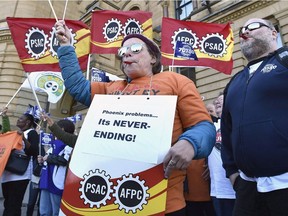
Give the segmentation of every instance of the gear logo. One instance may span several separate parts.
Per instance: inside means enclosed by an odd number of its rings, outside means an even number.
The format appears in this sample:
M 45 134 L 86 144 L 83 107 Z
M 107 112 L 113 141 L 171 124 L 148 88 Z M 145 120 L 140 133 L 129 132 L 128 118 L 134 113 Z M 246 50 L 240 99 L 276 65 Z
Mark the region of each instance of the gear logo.
M 42 143 L 45 143 L 42 145 L 46 144 L 45 145 L 51 144 L 50 143 L 52 140 L 48 134 L 44 133 L 44 135 L 42 139 Z
M 140 23 L 133 18 L 134 19 L 128 19 L 123 28 L 122 35 L 123 33 L 124 37 L 130 34 L 142 34 L 143 31 L 141 26 Z
M 174 36 L 173 34 L 171 43 L 173 46 L 173 50 L 175 50 L 176 45 L 176 41 L 182 41 L 183 43 L 190 44 L 195 50 L 197 47 L 199 42 L 199 38 L 197 37 L 195 33 L 194 34 L 191 30 L 187 30 L 186 28 L 183 29 L 179 28 L 179 30 L 174 32 Z
M 49 41 L 48 45 L 49 47 L 49 51 L 52 57 L 57 58 L 58 60 L 57 51 L 59 47 L 60 47 L 59 42 L 56 36 L 56 28 L 54 27 L 52 27 L 52 31 L 50 33 Z M 77 41 L 75 38 L 76 34 L 74 34 L 72 29 L 69 29 L 70 33 L 70 35 L 71 39 L 70 44 L 74 46 L 75 49 L 75 43 L 76 45 Z
M 137 210 L 142 210 L 144 204 L 147 204 L 147 199 L 151 196 L 147 193 L 148 187 L 144 186 L 145 181 L 143 180 L 139 180 L 139 176 L 133 177 L 134 176 L 130 173 L 128 177 L 124 175 L 122 179 L 123 180 L 117 180 L 117 186 L 114 186 L 115 193 L 112 195 L 116 198 L 114 203 L 119 205 L 119 210 L 120 210 L 124 209 L 125 213 L 129 213 L 131 211 L 136 214 Z
M 28 51 L 32 58 L 38 59 L 42 56 L 43 56 L 46 51 L 46 46 L 48 42 L 48 37 L 44 32 L 43 30 L 40 30 L 37 28 L 32 27 L 32 28 L 27 31 L 29 32 L 25 34 L 26 36 L 25 43 L 26 43 L 25 47 Z
M 107 41 L 108 42 L 112 42 L 116 40 L 120 36 L 121 30 L 122 25 L 120 21 L 117 19 L 112 18 L 110 21 L 109 19 L 107 23 L 105 23 L 105 27 L 103 27 L 103 33 L 104 37 Z
M 94 205 L 95 206 L 99 209 L 101 205 L 106 205 L 106 201 L 111 199 L 110 193 L 111 194 L 113 190 L 111 188 L 113 183 L 108 180 L 111 178 L 103 169 L 100 173 L 99 169 L 93 170 L 95 171 L 90 170 L 89 173 L 84 175 L 84 179 L 80 182 L 81 186 L 79 189 L 82 195 L 79 197 L 84 200 L 84 204 L 89 204 L 92 209 Z
M 210 56 L 219 57 L 223 57 L 223 55 L 227 53 L 227 46 L 226 41 L 223 36 L 218 33 L 214 33 L 210 35 L 208 34 L 207 33 L 206 37 L 202 37 L 202 40 L 200 46 L 201 47 L 200 51 L 209 55 Z

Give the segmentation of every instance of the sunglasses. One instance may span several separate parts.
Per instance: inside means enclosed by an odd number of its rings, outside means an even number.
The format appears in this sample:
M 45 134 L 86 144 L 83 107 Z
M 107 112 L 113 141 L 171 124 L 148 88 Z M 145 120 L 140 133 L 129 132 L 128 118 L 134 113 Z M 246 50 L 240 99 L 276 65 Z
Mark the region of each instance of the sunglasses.
M 264 26 L 270 29 L 271 29 L 268 25 L 258 22 L 254 22 L 247 25 L 248 26 L 241 27 L 239 31 L 239 35 L 244 34 L 245 31 L 247 30 L 252 31 L 260 28 Z
M 141 52 L 143 48 L 143 44 L 141 43 L 134 43 L 136 44 L 132 44 L 131 46 L 124 46 L 118 49 L 118 55 L 119 57 L 123 57 L 127 52 L 130 49 L 131 52 L 135 54 L 137 54 Z

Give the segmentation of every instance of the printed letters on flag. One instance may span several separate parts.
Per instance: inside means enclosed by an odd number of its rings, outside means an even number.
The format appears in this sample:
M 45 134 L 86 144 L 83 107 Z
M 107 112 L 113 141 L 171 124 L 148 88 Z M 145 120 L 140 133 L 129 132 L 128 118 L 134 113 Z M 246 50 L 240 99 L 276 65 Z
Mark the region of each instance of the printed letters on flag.
M 48 95 L 48 101 L 52 103 L 56 103 L 60 100 L 64 93 L 65 89 L 64 81 L 60 72 L 53 72 L 45 71 L 47 72 L 30 73 L 29 76 L 31 83 L 31 84 L 35 90 L 36 91 L 42 92 L 46 92 Z M 31 89 L 28 79 L 28 78 L 23 82 L 21 88 L 23 88 Z
M 51 133 L 46 133 L 42 131 L 40 131 L 40 135 L 41 145 L 48 145 L 52 146 L 54 138 L 53 134 Z
M 93 67 L 91 70 L 91 81 L 94 82 L 108 82 L 118 80 L 123 80 L 123 79 L 117 76 L 106 72 L 97 68 Z
M 23 67 L 25 72 L 50 71 L 60 72 L 57 53 L 57 49 L 59 48 L 59 44 L 55 34 L 56 30 L 54 26 L 55 22 L 55 19 L 45 18 L 17 18 L 7 17 L 6 19 L 10 29 L 12 38 L 15 45 Z M 75 48 L 76 53 L 82 70 L 87 69 L 88 53 L 89 55 L 90 31 L 88 26 L 81 21 L 71 20 L 64 20 L 69 29 L 72 37 L 71 42 Z
M 174 52 L 174 57 L 184 58 L 185 59 L 198 60 L 198 59 L 192 46 L 190 45 L 192 44 L 181 42 L 183 41 L 176 41 L 176 46 Z
M 152 39 L 152 13 L 143 11 L 118 11 L 103 10 L 99 11 L 95 11 L 92 13 L 91 30 L 91 53 L 106 54 L 113 53 L 111 54 L 116 54 L 118 49 L 121 45 L 122 40 L 126 35 L 133 34 L 142 34 L 151 39 Z
M 91 71 L 91 81 L 94 82 L 110 82 L 109 78 L 106 74 L 106 72 L 101 70 L 97 68 L 92 68 Z
M 178 20 L 169 18 L 162 18 L 162 44 L 161 48 L 162 56 L 162 65 L 172 65 L 172 61 L 175 66 L 186 66 L 195 67 L 200 66 L 213 68 L 225 74 L 231 74 L 233 67 L 233 63 L 232 56 L 234 45 L 233 33 L 229 23 L 225 24 L 220 24 Z M 198 61 L 181 58 L 174 58 L 174 51 L 177 41 L 181 41 L 190 44 L 193 48 L 198 59 Z

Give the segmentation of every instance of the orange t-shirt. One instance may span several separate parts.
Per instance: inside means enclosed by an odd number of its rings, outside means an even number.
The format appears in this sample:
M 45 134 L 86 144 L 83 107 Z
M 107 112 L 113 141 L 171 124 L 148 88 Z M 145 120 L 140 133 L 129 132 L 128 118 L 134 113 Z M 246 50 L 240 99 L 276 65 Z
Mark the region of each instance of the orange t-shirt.
M 11 131 L 13 132 L 9 132 L 2 134 L 0 134 L 0 177 L 1 177 L 4 170 L 9 157 L 12 149 L 17 149 L 21 150 L 22 148 L 22 136 L 17 133 L 19 132 L 15 131 Z
M 132 80 L 129 84 L 125 81 L 116 81 L 107 83 L 101 82 L 95 82 L 91 83 L 91 100 L 95 94 L 112 94 L 135 95 L 147 95 L 150 89 L 150 95 L 178 95 L 174 121 L 172 139 L 172 145 L 178 140 L 179 136 L 183 133 L 184 129 L 192 126 L 202 121 L 212 121 L 199 94 L 193 82 L 185 76 L 172 72 L 162 72 L 152 76 L 152 81 L 150 77 L 143 77 Z M 168 183 L 166 209 L 166 213 L 177 211 L 185 207 L 185 201 L 183 193 L 183 184 L 186 173 L 185 171 L 174 170 L 168 180 Z

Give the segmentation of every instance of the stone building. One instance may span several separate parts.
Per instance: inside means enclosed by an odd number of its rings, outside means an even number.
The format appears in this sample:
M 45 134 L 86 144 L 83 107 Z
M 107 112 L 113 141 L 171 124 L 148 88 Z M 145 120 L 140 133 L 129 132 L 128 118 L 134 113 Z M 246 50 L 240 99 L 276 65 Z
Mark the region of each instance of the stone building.
M 233 71 L 231 75 L 226 75 L 210 68 L 174 68 L 175 72 L 181 73 L 191 78 L 196 84 L 201 95 L 205 97 L 205 102 L 211 102 L 222 91 L 229 80 L 237 71 L 241 70 L 246 63 L 245 59 L 240 52 L 238 32 L 243 23 L 250 18 L 255 17 L 270 19 L 279 31 L 279 44 L 285 45 L 288 41 L 288 6 L 287 1 L 272 1 L 268 0 L 258 1 L 230 0 L 181 0 L 177 1 L 165 0 L 124 0 L 115 0 L 111 1 L 105 0 L 87 1 L 89 0 L 69 0 L 65 16 L 65 19 L 81 20 L 89 25 L 91 21 L 91 10 L 138 10 L 149 11 L 153 13 L 153 33 L 154 39 L 161 47 L 161 21 L 163 16 L 177 19 L 198 21 L 202 22 L 225 23 L 230 22 L 233 30 L 235 43 L 233 56 L 234 62 Z M 48 0 L 36 1 L 30 0 L 0 0 L 0 94 L 0 109 L 7 104 L 26 78 L 16 50 L 5 18 L 8 17 L 24 17 L 53 18 L 54 15 L 49 5 Z M 76 113 L 81 113 L 85 115 L 87 108 L 80 104 L 75 102 L 67 92 L 57 104 L 47 103 L 47 95 L 37 93 L 42 107 L 50 112 L 55 119 L 73 115 Z M 18 116 L 22 114 L 26 109 L 28 104 L 36 105 L 32 91 L 21 89 L 9 105 L 9 109 L 8 114 L 11 120 L 11 124 L 14 125 Z M 122 77 L 122 73 L 119 68 L 119 62 L 114 55 L 106 55 L 92 54 L 90 65 Z M 53 7 L 58 18 L 63 16 L 65 5 L 65 0 L 50 0 Z

